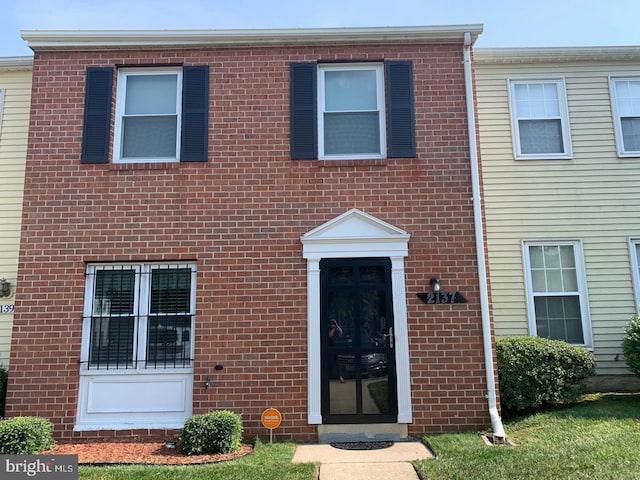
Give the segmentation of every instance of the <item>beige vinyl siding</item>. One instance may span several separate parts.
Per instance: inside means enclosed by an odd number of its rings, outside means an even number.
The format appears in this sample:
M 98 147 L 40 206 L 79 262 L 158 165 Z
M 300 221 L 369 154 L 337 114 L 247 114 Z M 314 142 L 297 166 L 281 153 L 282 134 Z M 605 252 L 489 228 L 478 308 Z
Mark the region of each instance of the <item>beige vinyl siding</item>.
M 522 55 L 506 50 L 501 60 L 501 50 L 475 51 L 476 85 L 488 248 L 488 262 L 491 279 L 493 317 L 497 337 L 529 334 L 524 276 L 523 241 L 580 241 L 582 245 L 594 350 L 600 374 L 629 374 L 623 359 L 621 342 L 625 326 L 636 311 L 629 243 L 630 236 L 640 238 L 640 158 L 621 158 L 617 157 L 609 84 L 609 76 L 640 75 L 640 51 L 631 46 L 628 51 L 616 50 L 617 55 L 608 55 L 586 49 L 563 50 L 555 57 L 548 50 L 537 56 L 534 48 Z M 508 92 L 508 79 L 527 79 L 538 80 L 560 78 L 565 80 L 573 155 L 571 159 L 543 160 L 514 160 Z M 545 63 L 544 55 L 554 60 Z
M 27 146 L 31 88 L 31 64 L 29 58 L 0 58 L 0 88 L 3 92 L 3 98 L 0 121 L 0 220 L 1 224 L 0 259 L 0 278 L 6 278 L 11 284 L 11 297 L 0 297 L 0 305 L 14 304 L 16 279 L 17 275 L 25 165 Z M 0 365 L 8 366 L 13 314 L 0 312 Z

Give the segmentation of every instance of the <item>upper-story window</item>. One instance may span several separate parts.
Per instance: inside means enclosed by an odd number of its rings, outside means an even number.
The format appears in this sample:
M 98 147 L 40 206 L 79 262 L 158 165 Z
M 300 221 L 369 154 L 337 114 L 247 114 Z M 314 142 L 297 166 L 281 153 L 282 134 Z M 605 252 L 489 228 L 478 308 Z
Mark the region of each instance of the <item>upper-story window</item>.
M 319 158 L 333 159 L 350 158 L 380 158 L 385 156 L 386 137 L 385 132 L 384 77 L 382 64 L 342 64 L 340 65 L 319 65 L 318 87 L 319 99 L 318 119 L 319 131 Z
M 611 78 L 611 91 L 613 103 L 613 109 L 618 152 L 620 156 L 640 156 L 640 78 Z
M 326 64 L 311 62 L 290 64 L 291 158 L 296 159 L 377 159 L 391 157 L 414 157 L 416 153 L 414 112 L 413 65 L 411 61 L 389 61 L 382 63 L 352 63 Z
M 179 157 L 180 124 L 182 77 L 180 69 L 163 70 L 147 69 L 120 70 L 118 75 L 114 151 L 114 162 L 151 161 L 176 161 Z
M 114 69 L 110 67 L 92 67 L 87 69 L 82 151 L 81 163 L 108 163 L 111 156 L 113 162 L 198 162 L 207 160 L 208 148 L 208 100 L 209 66 L 189 66 L 180 68 L 123 68 L 118 71 L 116 89 L 115 129 L 111 146 L 111 127 Z
M 560 79 L 552 80 L 510 80 L 510 99 L 515 155 L 516 159 L 547 159 L 568 158 L 572 156 L 564 81 Z

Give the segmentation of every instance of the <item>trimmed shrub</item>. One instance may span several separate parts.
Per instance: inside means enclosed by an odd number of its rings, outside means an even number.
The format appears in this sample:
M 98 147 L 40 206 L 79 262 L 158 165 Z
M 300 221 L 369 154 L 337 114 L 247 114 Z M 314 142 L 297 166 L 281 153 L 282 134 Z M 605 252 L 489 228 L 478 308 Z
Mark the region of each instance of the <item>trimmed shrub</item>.
M 0 421 L 0 454 L 10 455 L 21 454 L 35 454 L 52 448 L 54 444 L 52 433 L 54 428 L 49 420 L 39 417 L 14 417 Z
M 181 452 L 186 455 L 193 455 L 214 453 L 230 453 L 238 450 L 241 446 L 243 429 L 241 417 L 234 412 L 223 410 L 193 416 L 186 421 L 179 438 L 179 444 Z
M 622 348 L 626 363 L 635 375 L 640 375 L 640 317 L 635 316 L 631 318 L 629 325 L 625 328 L 625 335 L 623 338 Z
M 543 338 L 522 336 L 501 338 L 496 343 L 497 359 L 501 405 L 505 410 L 516 411 L 538 407 L 547 404 L 561 404 L 574 402 L 584 392 L 585 380 L 595 374 L 595 358 L 593 353 L 582 347 L 571 345 L 565 342 Z
M 3 418 L 5 413 L 6 395 L 8 379 L 8 372 L 6 368 L 0 365 L 0 418 Z

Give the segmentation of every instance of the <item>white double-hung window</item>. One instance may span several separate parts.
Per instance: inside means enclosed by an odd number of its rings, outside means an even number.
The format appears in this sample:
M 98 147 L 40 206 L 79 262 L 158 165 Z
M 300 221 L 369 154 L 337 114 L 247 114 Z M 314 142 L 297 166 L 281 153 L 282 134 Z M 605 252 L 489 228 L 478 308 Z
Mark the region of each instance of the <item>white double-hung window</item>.
M 633 276 L 635 296 L 635 303 L 637 311 L 640 313 L 640 238 L 631 238 L 630 241 L 630 253 L 633 271 Z
M 590 346 L 591 338 L 585 277 L 583 269 L 581 243 L 573 242 L 528 242 L 524 244 L 524 251 L 530 332 L 535 336 L 565 341 L 572 344 Z
M 195 309 L 195 265 L 187 264 L 107 264 L 87 266 L 82 354 L 82 362 L 86 370 L 133 370 L 190 368 L 193 355 L 193 328 Z
M 382 64 L 348 64 L 319 65 L 318 76 L 318 97 L 319 103 L 318 114 L 319 158 L 330 159 L 371 158 L 382 158 L 386 156 L 385 102 L 384 91 L 384 69 Z
M 179 161 L 180 117 L 182 91 L 182 69 L 145 69 L 121 69 L 118 74 L 114 155 L 114 162 L 134 162 Z
M 516 159 L 551 159 L 572 158 L 571 146 L 567 104 L 565 94 L 565 85 L 563 79 L 543 80 L 509 80 L 509 90 L 515 155 Z
M 640 156 L 640 78 L 612 78 L 610 83 L 613 105 L 613 109 L 618 152 L 620 156 Z

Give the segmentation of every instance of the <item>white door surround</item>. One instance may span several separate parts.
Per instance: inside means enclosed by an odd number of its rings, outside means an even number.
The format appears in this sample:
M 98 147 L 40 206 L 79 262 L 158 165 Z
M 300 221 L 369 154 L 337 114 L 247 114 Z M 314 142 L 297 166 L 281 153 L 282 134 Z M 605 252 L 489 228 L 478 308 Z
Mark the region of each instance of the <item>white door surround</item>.
M 320 260 L 327 258 L 364 258 L 368 257 L 389 258 L 392 266 L 391 275 L 395 336 L 398 402 L 398 423 L 411 423 L 412 419 L 409 362 L 408 337 L 404 259 L 408 254 L 408 243 L 410 235 L 406 232 L 357 209 L 351 209 L 343 214 L 313 229 L 301 237 L 303 248 L 303 256 L 307 262 L 308 367 L 308 424 L 322 424 L 321 405 L 320 297 Z

